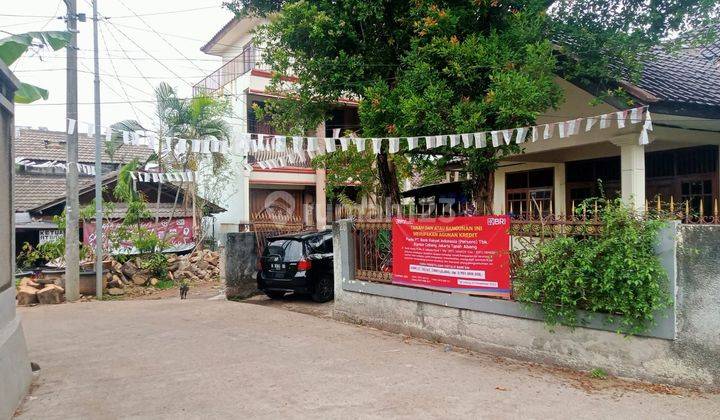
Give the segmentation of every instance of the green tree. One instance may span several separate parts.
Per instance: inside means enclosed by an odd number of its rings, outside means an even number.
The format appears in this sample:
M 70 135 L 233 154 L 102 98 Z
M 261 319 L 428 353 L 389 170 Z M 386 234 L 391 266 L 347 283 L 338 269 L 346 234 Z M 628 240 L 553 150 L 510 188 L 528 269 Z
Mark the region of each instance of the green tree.
M 226 99 L 200 95 L 189 99 L 179 97 L 176 90 L 164 81 L 155 88 L 156 110 L 156 118 L 154 130 L 146 129 L 138 121 L 128 120 L 119 122 L 112 126 L 118 130 L 142 132 L 151 132 L 160 138 L 173 137 L 173 150 L 159 155 L 153 155 L 150 160 L 164 170 L 184 171 L 188 170 L 205 172 L 212 176 L 205 177 L 203 187 L 204 197 L 216 198 L 230 179 L 226 174 L 228 163 L 222 154 L 214 153 L 207 160 L 204 155 L 191 152 L 191 140 L 213 138 L 228 143 L 230 136 L 230 127 L 224 119 L 232 113 L 230 103 Z M 204 200 L 200 198 L 194 183 L 187 186 L 181 185 L 186 197 L 192 197 L 201 209 Z M 186 141 L 186 154 L 177 153 L 179 141 Z M 173 209 L 168 219 L 172 218 L 178 204 L 180 189 L 177 189 Z M 162 184 L 158 184 L 156 205 L 159 209 Z M 113 139 L 114 143 L 120 139 Z
M 232 0 L 226 5 L 239 15 L 268 15 L 271 22 L 258 31 L 264 59 L 275 72 L 270 89 L 283 98 L 265 103 L 273 124 L 287 132 L 299 133 L 328 118 L 328 112 L 340 96 L 360 100 L 361 137 L 384 137 L 483 131 L 533 124 L 539 114 L 562 103 L 562 94 L 553 77 L 559 73 L 569 78 L 590 80 L 601 90 L 614 89 L 619 78 L 636 76 L 643 54 L 673 33 L 695 27 L 698 31 L 717 18 L 720 7 L 715 1 L 663 0 L 623 0 L 525 1 L 479 0 L 429 1 L 358 0 L 348 1 L 322 0 Z M 461 160 L 472 175 L 472 190 L 479 204 L 491 205 L 493 174 L 501 156 L 521 151 L 516 145 L 472 149 L 444 147 L 429 151 L 420 148 L 408 152 L 403 143 L 400 151 L 419 163 L 443 165 L 451 159 Z M 394 158 L 385 151 L 374 157 L 382 195 L 399 202 L 399 191 Z M 296 76 L 296 81 L 283 76 Z

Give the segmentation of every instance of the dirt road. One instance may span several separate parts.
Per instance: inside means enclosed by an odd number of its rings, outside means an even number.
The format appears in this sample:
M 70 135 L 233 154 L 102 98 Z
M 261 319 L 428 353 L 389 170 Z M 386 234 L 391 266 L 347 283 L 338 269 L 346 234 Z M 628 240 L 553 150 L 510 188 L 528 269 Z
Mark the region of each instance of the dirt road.
M 197 299 L 181 301 L 175 298 L 155 301 L 112 301 L 20 308 L 32 360 L 41 364 L 40 380 L 18 414 L 19 418 L 173 418 L 446 418 L 450 417 L 525 418 L 720 418 L 720 396 L 667 388 L 637 386 L 623 381 L 590 379 L 583 374 L 562 371 L 486 356 L 456 351 L 451 348 L 287 310 L 279 306 Z

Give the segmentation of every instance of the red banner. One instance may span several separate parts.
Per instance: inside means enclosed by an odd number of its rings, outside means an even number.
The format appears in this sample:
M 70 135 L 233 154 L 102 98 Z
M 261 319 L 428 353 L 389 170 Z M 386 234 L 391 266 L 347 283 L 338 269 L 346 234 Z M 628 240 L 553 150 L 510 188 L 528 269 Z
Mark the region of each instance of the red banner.
M 161 238 L 163 238 L 173 246 L 180 246 L 194 243 L 194 235 L 192 225 L 192 218 L 180 218 L 169 220 L 160 220 L 157 224 L 153 221 L 145 221 L 141 223 L 142 227 L 154 232 Z M 95 228 L 95 224 L 91 222 L 86 222 L 83 226 L 83 242 L 87 245 L 94 247 L 96 241 Z M 120 225 L 121 221 L 114 221 L 110 223 L 103 223 L 103 238 L 107 238 L 107 233 L 115 230 Z M 121 248 L 128 248 L 132 245 L 129 242 L 121 244 Z M 107 248 L 107 242 L 104 241 L 104 247 Z
M 509 233 L 510 221 L 509 216 L 472 216 L 464 217 L 420 219 L 393 218 L 392 231 L 393 283 L 398 284 L 457 292 L 509 297 L 511 292 L 509 251 L 510 243 Z

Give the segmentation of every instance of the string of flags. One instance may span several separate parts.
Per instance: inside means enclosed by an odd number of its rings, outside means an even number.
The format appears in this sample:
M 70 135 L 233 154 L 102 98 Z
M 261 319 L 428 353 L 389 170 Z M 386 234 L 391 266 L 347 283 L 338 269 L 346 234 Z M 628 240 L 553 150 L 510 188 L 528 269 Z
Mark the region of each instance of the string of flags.
M 469 133 L 423 136 L 377 138 L 339 137 L 340 129 L 334 129 L 332 138 L 325 141 L 325 149 L 318 147 L 317 137 L 307 137 L 303 143 L 303 137 L 295 136 L 290 137 L 284 136 L 244 133 L 239 134 L 240 139 L 233 151 L 244 149 L 248 151 L 257 151 L 270 150 L 278 152 L 291 152 L 285 158 L 279 157 L 255 163 L 262 169 L 269 169 L 285 166 L 286 161 L 304 159 L 305 151 L 311 159 L 317 154 L 336 152 L 338 142 L 342 151 L 346 151 L 353 145 L 358 152 L 364 152 L 369 143 L 374 154 L 380 154 L 386 141 L 387 151 L 391 154 L 399 152 L 401 139 L 406 139 L 408 151 L 420 147 L 423 138 L 425 149 L 432 149 L 444 146 L 472 148 L 499 147 L 503 145 L 518 144 L 548 140 L 556 138 L 564 139 L 577 135 L 582 131 L 589 132 L 597 126 L 601 129 L 607 129 L 614 125 L 620 129 L 643 122 L 638 141 L 640 145 L 646 145 L 650 142 L 648 132 L 653 130 L 651 115 L 647 106 L 640 107 L 588 117 L 584 117 L 553 123 L 549 123 L 532 126 Z
M 25 168 L 55 168 L 67 171 L 68 164 L 64 162 L 50 161 L 45 162 L 41 163 L 38 163 L 22 157 L 17 157 L 15 160 L 15 164 L 21 166 Z M 79 173 L 89 175 L 95 175 L 96 173 L 95 166 L 90 164 L 76 163 L 76 166 Z
M 352 146 L 359 152 L 364 152 L 369 145 L 374 154 L 380 154 L 387 143 L 387 153 L 399 153 L 401 140 L 407 144 L 407 149 L 412 150 L 424 146 L 427 150 L 445 146 L 471 148 L 499 147 L 506 145 L 543 141 L 557 138 L 564 139 L 577 135 L 582 131 L 589 132 L 595 128 L 606 129 L 615 126 L 620 129 L 643 122 L 638 141 L 641 146 L 649 143 L 648 131 L 653 131 L 651 114 L 647 105 L 593 116 L 531 126 L 466 133 L 396 137 L 341 137 L 339 128 L 334 129 L 332 138 L 325 139 L 322 147 L 318 137 L 261 134 L 237 132 L 230 143 L 211 137 L 191 140 L 174 137 L 160 138 L 152 134 L 143 136 L 133 131 L 121 131 L 124 145 L 145 146 L 161 153 L 165 150 L 180 154 L 193 153 L 197 154 L 228 153 L 242 154 L 262 151 L 277 152 L 280 156 L 254 163 L 264 170 L 287 166 L 312 159 L 318 154 L 333 153 L 339 149 L 346 152 Z M 136 179 L 143 182 L 191 181 L 195 178 L 192 172 L 135 172 Z M 68 135 L 76 130 L 77 121 L 68 118 Z M 113 129 L 107 126 L 104 133 L 107 142 L 111 140 Z M 88 134 L 94 135 L 94 125 L 88 124 Z M 244 163 L 245 169 L 251 171 L 254 167 Z
M 197 178 L 195 172 L 191 171 L 161 172 L 147 172 L 135 171 L 130 173 L 131 178 L 135 181 L 144 182 L 162 183 L 167 182 L 195 182 L 196 178 Z

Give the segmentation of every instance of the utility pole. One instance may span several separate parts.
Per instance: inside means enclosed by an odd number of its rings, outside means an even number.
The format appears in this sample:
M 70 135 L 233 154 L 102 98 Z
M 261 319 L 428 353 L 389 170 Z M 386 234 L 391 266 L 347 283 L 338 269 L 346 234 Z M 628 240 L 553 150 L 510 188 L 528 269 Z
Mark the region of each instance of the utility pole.
M 93 0 L 93 12 L 94 80 L 95 142 L 95 192 L 96 214 L 95 231 L 96 239 L 96 249 L 95 253 L 96 257 L 95 265 L 96 275 L 96 296 L 98 299 L 102 298 L 103 284 L 103 232 L 102 221 L 103 217 L 102 182 L 102 153 L 101 132 L 100 85 L 100 78 L 98 38 L 98 0 Z
M 75 127 L 67 137 L 66 203 L 65 256 L 65 292 L 66 300 L 71 302 L 79 299 L 79 195 L 77 162 L 78 158 L 78 89 L 77 68 L 77 19 L 76 0 L 64 0 L 67 7 L 67 29 L 71 34 L 71 38 L 67 48 L 67 96 L 66 115 L 69 123 L 71 120 Z

